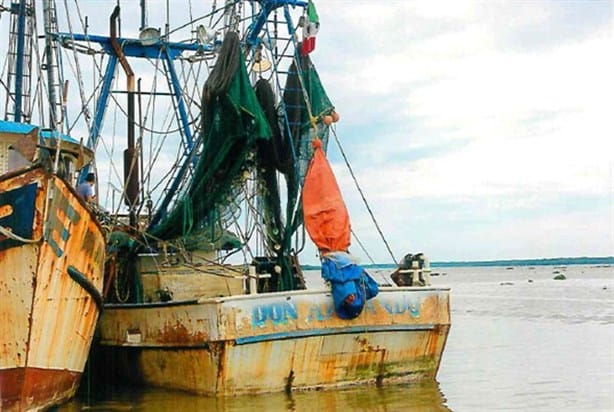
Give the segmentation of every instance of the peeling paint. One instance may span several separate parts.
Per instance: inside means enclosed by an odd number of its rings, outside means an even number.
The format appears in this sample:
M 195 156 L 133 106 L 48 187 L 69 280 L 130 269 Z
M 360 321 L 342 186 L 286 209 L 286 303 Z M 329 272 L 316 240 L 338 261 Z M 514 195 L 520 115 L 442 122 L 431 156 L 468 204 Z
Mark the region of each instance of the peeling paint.
M 36 185 L 36 191 L 31 206 L 34 212 L 31 229 L 32 243 L 21 243 L 8 249 L 0 250 L 0 367 L 0 410 L 19 410 L 43 408 L 67 399 L 73 395 L 86 362 L 98 315 L 96 304 L 86 291 L 68 275 L 67 268 L 72 265 L 100 291 L 102 287 L 102 266 L 104 258 L 104 238 L 101 228 L 75 192 L 63 180 L 48 174 L 40 168 L 30 168 L 18 173 L 3 175 L 0 179 L 0 194 L 27 185 Z M 88 249 L 84 250 L 83 239 L 87 237 L 87 233 L 91 233 Z M 49 204 L 49 214 L 46 209 L 48 191 L 53 199 Z M 43 221 L 48 214 L 50 221 Z
M 106 308 L 100 323 L 101 343 L 104 352 L 111 354 L 104 363 L 105 367 L 122 369 L 131 381 L 213 395 L 232 395 L 372 383 L 382 384 L 435 377 L 450 325 L 448 289 L 438 288 L 383 288 L 360 316 L 350 321 L 338 318 L 332 309 L 331 293 L 324 291 L 301 291 L 208 299 L 168 305 L 133 305 L 129 308 L 116 305 Z M 143 333 L 143 341 L 128 349 L 119 333 L 129 327 L 138 327 Z M 134 355 L 139 373 L 113 363 L 127 349 Z

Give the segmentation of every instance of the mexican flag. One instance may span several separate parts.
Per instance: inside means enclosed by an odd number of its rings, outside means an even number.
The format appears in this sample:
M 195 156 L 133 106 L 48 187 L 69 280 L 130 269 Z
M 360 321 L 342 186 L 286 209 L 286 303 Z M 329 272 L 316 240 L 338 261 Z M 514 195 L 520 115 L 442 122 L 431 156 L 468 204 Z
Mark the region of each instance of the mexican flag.
M 303 25 L 303 40 L 301 48 L 301 55 L 305 56 L 311 52 L 315 49 L 315 37 L 319 29 L 319 18 L 315 6 L 311 0 L 309 0 L 308 4 L 307 13 L 307 17 Z

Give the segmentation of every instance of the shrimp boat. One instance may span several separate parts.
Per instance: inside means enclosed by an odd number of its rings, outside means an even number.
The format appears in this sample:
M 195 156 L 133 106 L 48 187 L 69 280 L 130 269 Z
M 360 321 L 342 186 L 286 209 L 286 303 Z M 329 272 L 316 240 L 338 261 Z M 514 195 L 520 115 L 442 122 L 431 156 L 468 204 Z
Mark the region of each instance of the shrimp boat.
M 75 394 L 87 359 L 102 301 L 105 237 L 96 217 L 74 188 L 75 171 L 92 161 L 93 152 L 66 134 L 69 130 L 63 122 L 63 99 L 57 61 L 57 47 L 49 37 L 45 38 L 45 70 L 40 66 L 36 36 L 36 16 L 33 1 L 19 1 L 6 8 L 0 4 L 0 19 L 9 23 L 7 61 L 4 67 L 8 75 L 2 83 L 0 95 L 5 98 L 5 117 L 0 122 L 0 411 L 39 410 L 67 400 Z M 53 30 L 53 15 L 56 9 L 45 4 L 45 30 Z
M 71 53 L 90 59 L 91 69 L 81 65 L 81 72 L 100 74 L 99 83 L 91 84 L 95 92 L 94 119 L 87 142 L 96 148 L 99 183 L 106 188 L 104 224 L 109 231 L 103 292 L 104 304 L 90 366 L 98 377 L 221 396 L 375 383 L 382 384 L 435 378 L 450 326 L 449 289 L 430 286 L 428 260 L 410 258 L 394 272 L 406 280 L 404 287 L 387 280 L 380 285 L 348 255 L 351 239 L 349 215 L 326 155 L 330 136 L 336 137 L 336 121 L 340 119 L 324 88 L 311 58 L 319 25 L 314 3 L 300 0 L 217 1 L 201 14 L 191 7 L 188 22 L 165 22 L 163 30 L 149 26 L 145 2 L 141 2 L 141 28 L 131 36 L 120 36 L 122 7 L 109 10 L 109 36 L 76 32 L 59 32 L 54 38 Z M 307 247 L 309 235 L 321 255 L 323 286 L 308 287 L 298 256 Z M 117 127 L 127 128 L 127 143 L 117 143 Z M 112 126 L 103 128 L 103 118 L 112 119 Z

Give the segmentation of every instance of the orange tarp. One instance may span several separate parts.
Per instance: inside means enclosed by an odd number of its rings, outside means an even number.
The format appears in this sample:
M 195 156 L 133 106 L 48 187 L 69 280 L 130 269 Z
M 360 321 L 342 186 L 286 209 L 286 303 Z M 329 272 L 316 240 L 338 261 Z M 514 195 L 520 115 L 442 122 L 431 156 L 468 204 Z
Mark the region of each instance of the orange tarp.
M 305 226 L 310 237 L 322 252 L 339 251 L 347 251 L 350 244 L 350 219 L 333 172 L 327 160 L 320 140 L 316 139 L 313 143 L 315 150 L 305 178 L 302 194 L 303 209 Z

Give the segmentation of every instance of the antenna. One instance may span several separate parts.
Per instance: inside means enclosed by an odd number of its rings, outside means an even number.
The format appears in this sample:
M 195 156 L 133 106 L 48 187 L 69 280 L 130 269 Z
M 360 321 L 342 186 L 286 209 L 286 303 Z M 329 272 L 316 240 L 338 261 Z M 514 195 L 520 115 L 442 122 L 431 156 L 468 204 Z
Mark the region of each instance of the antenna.
M 141 13 L 141 23 L 140 30 L 142 30 L 146 28 L 147 27 L 146 14 L 146 0 L 142 0 L 140 1 Z

